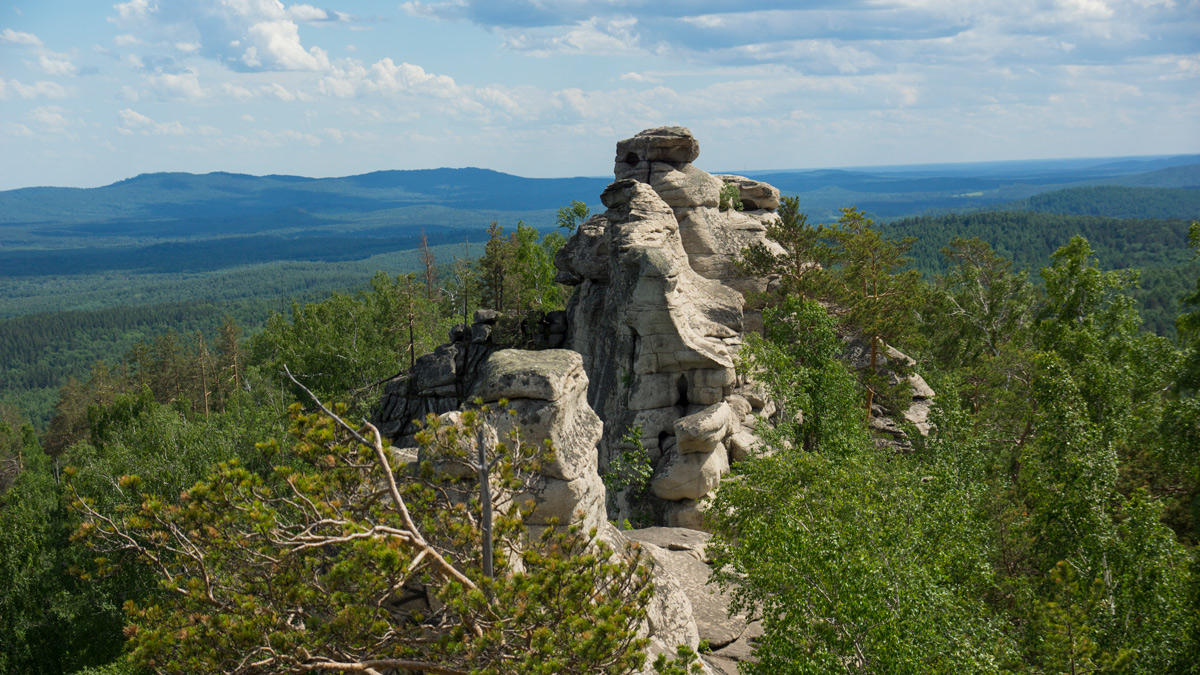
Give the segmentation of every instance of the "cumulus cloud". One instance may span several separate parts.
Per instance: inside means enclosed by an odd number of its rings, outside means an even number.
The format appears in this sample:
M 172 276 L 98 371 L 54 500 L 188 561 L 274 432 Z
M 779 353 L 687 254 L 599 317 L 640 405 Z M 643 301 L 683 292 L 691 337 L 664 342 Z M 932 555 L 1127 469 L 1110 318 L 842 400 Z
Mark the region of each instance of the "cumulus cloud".
M 620 75 L 620 80 L 644 83 L 661 83 L 661 79 L 647 74 L 634 72 L 628 72 Z
M 42 41 L 35 35 L 28 33 L 15 31 L 10 28 L 5 28 L 0 34 L 0 43 L 33 46 L 42 46 Z
M 26 118 L 45 127 L 53 129 L 64 129 L 71 125 L 63 113 L 67 112 L 64 108 L 57 106 L 43 106 L 32 109 L 27 113 Z
M 1200 14 L 1187 9 L 1196 5 L 1168 0 L 1012 0 L 1003 4 L 982 0 L 852 0 L 797 3 L 792 0 L 762 0 L 746 10 L 733 9 L 729 3 L 709 0 L 608 0 L 602 3 L 573 0 L 412 0 L 400 6 L 412 17 L 470 21 L 502 35 L 506 48 L 542 55 L 555 52 L 612 53 L 614 49 L 639 49 L 648 55 L 672 54 L 712 65 L 772 61 L 820 71 L 845 72 L 874 68 L 885 70 L 898 61 L 892 56 L 914 54 L 930 62 L 956 60 L 971 52 L 1021 58 L 1041 63 L 1117 61 L 1147 54 L 1195 53 L 1195 36 L 1200 30 Z M 830 46 L 826 65 L 805 43 L 818 40 Z M 1061 49 L 1063 41 L 1078 47 L 1074 51 Z M 850 49 L 858 51 L 851 60 L 844 58 Z
M 75 76 L 78 72 L 78 68 L 70 61 L 64 57 L 60 57 L 56 55 L 42 54 L 38 58 L 38 64 L 41 69 L 49 75 L 60 76 Z
M 160 72 L 144 76 L 144 80 L 150 90 L 163 100 L 197 100 L 208 96 L 207 90 L 201 86 L 197 72 L 193 69 L 180 73 Z
M 40 81 L 28 86 L 17 80 L 9 80 L 0 87 L 0 97 L 8 90 L 23 99 L 34 99 L 38 98 L 61 99 L 68 95 L 67 89 L 58 83 L 47 81 Z M 1 77 L 0 82 L 5 82 Z
M 319 47 L 303 45 L 298 23 L 348 22 L 352 18 L 344 13 L 332 13 L 308 4 L 285 5 L 277 0 L 177 0 L 169 4 L 150 0 L 131 0 L 115 6 L 118 14 L 110 20 L 129 33 L 145 36 L 189 53 L 197 53 L 243 71 L 324 71 L 330 66 L 327 52 Z
M 446 99 L 459 96 L 463 92 L 451 77 L 427 72 L 420 66 L 406 62 L 396 63 L 390 58 L 385 58 L 367 67 L 359 60 L 347 59 L 335 65 L 319 83 L 318 91 L 323 94 L 341 98 L 347 98 L 367 93 L 394 95 L 414 94 Z
M 637 19 L 629 17 L 604 21 L 598 18 L 582 21 L 560 31 L 545 30 L 529 31 L 505 31 L 505 47 L 520 51 L 526 51 L 538 56 L 547 56 L 557 53 L 575 53 L 597 55 L 612 55 L 634 52 L 638 47 L 640 38 L 637 30 Z
M 220 134 L 220 130 L 208 125 L 201 125 L 194 128 L 186 126 L 178 121 L 160 122 L 126 107 L 118 112 L 119 122 L 117 129 L 119 133 L 126 135 L 138 134 L 148 136 L 178 136 L 191 135 L 214 136 Z

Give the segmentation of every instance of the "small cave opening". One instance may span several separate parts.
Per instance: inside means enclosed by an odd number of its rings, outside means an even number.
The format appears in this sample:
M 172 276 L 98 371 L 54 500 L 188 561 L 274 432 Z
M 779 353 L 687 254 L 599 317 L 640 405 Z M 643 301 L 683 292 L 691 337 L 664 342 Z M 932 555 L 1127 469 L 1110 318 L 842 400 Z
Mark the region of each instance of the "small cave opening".
M 685 408 L 687 408 L 689 404 L 688 395 L 688 384 L 686 376 L 681 374 L 676 384 L 677 390 L 679 395 L 676 405 Z
M 622 161 L 625 163 L 632 165 L 636 165 L 639 161 L 639 158 L 636 153 L 631 152 L 626 154 Z

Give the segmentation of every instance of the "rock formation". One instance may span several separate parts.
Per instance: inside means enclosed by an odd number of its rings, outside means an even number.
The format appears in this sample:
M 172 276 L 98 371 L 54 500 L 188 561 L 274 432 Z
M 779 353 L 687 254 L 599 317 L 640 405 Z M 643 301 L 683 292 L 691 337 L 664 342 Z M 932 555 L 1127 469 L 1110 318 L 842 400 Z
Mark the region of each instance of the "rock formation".
M 739 176 L 711 175 L 693 166 L 700 147 L 687 128 L 667 127 L 644 131 L 617 144 L 615 179 L 600 197 L 607 210 L 584 222 L 555 259 L 558 282 L 576 287 L 566 311 L 548 314 L 532 332 L 542 351 L 501 350 L 494 340 L 495 312 L 477 311 L 474 325 L 454 328 L 450 343 L 417 360 L 415 367 L 387 385 L 376 421 L 398 447 L 411 446 L 416 422 L 427 414 L 450 415 L 476 397 L 488 402 L 507 398 L 528 441 L 553 441 L 557 460 L 544 466 L 529 497 L 537 504 L 530 524 L 575 523 L 599 529 L 604 540 L 619 546 L 626 537 L 608 523 L 628 516 L 630 504 L 617 504 L 618 514 L 607 513 L 601 473 L 627 447 L 622 439 L 636 428 L 654 466 L 650 485 L 656 522 L 667 527 L 632 532 L 655 563 L 657 593 L 647 625 L 653 653 L 672 653 L 676 644 L 696 645 L 700 638 L 721 649 L 706 659 L 713 672 L 736 672 L 736 662 L 750 658 L 750 643 L 760 628 L 743 617 L 728 617 L 728 600 L 708 587 L 702 515 L 731 465 L 746 458 L 758 444 L 753 427 L 775 415 L 775 406 L 736 370 L 736 357 L 747 331 L 761 331 L 761 316 L 745 309 L 745 293 L 765 290 L 771 280 L 747 277 L 735 265 L 742 250 L 756 241 L 781 252 L 764 234 L 781 201 L 778 189 Z M 914 401 L 903 417 L 925 435 L 930 429 L 927 417 L 933 392 L 918 375 L 907 375 L 909 358 L 890 348 L 882 365 L 893 378 L 908 378 Z M 881 414 L 871 419 L 874 429 L 899 448 L 906 443 L 902 427 Z M 720 194 L 725 183 L 737 186 L 744 210 L 720 209 Z M 846 347 L 852 366 L 863 350 L 850 341 Z
M 621 438 L 636 427 L 656 469 L 651 483 L 663 524 L 699 528 L 706 503 L 729 468 L 731 449 L 737 460 L 756 442 L 748 430 L 766 402 L 743 395 L 747 386 L 735 371 L 735 358 L 745 332 L 744 292 L 765 289 L 766 281 L 743 276 L 734 264 L 742 249 L 764 239 L 766 224 L 777 217 L 778 190 L 749 179 L 725 177 L 740 188 L 747 211 L 718 209 L 723 180 L 692 166 L 699 145 L 685 128 L 651 129 L 618 143 L 614 181 L 600 197 L 608 211 L 587 221 L 556 258 L 560 282 L 578 286 L 569 305 L 567 347 L 580 353 L 592 382 L 587 400 L 605 422 L 600 459 L 603 468 L 621 448 Z

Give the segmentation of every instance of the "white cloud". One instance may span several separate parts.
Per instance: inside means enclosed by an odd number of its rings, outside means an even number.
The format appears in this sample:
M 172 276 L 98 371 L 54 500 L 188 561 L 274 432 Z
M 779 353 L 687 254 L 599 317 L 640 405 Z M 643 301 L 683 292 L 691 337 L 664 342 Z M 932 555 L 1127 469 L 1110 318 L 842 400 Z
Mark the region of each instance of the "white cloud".
M 159 73 L 145 76 L 145 80 L 148 86 L 163 100 L 197 100 L 207 96 L 208 92 L 200 85 L 197 73 L 193 69 L 180 73 Z
M 392 93 L 411 92 L 443 97 L 452 97 L 458 93 L 458 87 L 450 76 L 430 74 L 420 66 L 408 63 L 395 64 L 391 58 L 386 58 L 372 65 L 368 76 L 369 88 L 384 93 Z
M 531 31 L 522 30 L 506 31 L 505 47 L 519 51 L 525 51 L 537 56 L 547 56 L 557 53 L 572 53 L 596 55 L 609 55 L 626 54 L 637 50 L 640 38 L 636 31 L 637 20 L 630 17 L 620 17 L 610 20 L 592 18 L 561 30 Z
M 446 99 L 460 96 L 464 93 L 451 77 L 427 72 L 420 66 L 404 62 L 398 64 L 389 57 L 373 64 L 368 68 L 358 60 L 346 59 L 333 66 L 321 80 L 318 86 L 319 93 L 340 98 L 347 98 L 368 93 L 392 96 L 410 94 L 429 96 Z
M 235 84 L 228 82 L 222 84 L 222 91 L 236 100 L 243 101 L 253 98 L 254 94 L 250 90 Z
M 285 102 L 291 102 L 297 100 L 297 95 L 278 83 L 272 83 L 259 88 L 264 95 L 272 97 Z
M 327 12 L 321 9 L 308 5 L 301 4 L 292 6 L 287 9 L 287 16 L 296 21 L 308 22 L 325 21 L 329 19 Z
M 116 46 L 126 46 L 142 44 L 142 41 L 134 35 L 130 34 L 119 34 L 113 38 L 113 41 Z
M 247 37 L 252 44 L 247 50 L 243 62 L 252 67 L 261 66 L 265 61 L 271 67 L 282 70 L 299 70 L 318 71 L 327 70 L 330 66 L 326 51 L 316 47 L 306 50 L 300 42 L 297 25 L 293 21 L 280 20 L 261 22 L 248 26 Z
M 43 126 L 55 129 L 64 129 L 71 125 L 63 113 L 68 111 L 58 106 L 43 106 L 32 109 L 27 113 L 26 118 Z
M 330 67 L 327 51 L 315 46 L 307 47 L 302 42 L 298 23 L 318 23 L 352 20 L 348 14 L 330 12 L 308 4 L 285 5 L 277 0 L 176 0 L 160 7 L 157 0 L 132 0 L 116 6 L 117 16 L 110 19 L 130 35 L 135 34 L 150 44 L 170 44 L 180 51 L 202 55 L 241 70 L 324 71 Z
M 10 28 L 5 28 L 0 34 L 0 43 L 36 46 L 42 46 L 42 41 L 35 35 L 28 33 L 15 31 Z
M 630 81 L 642 83 L 662 83 L 661 79 L 646 74 L 634 72 L 628 72 L 621 75 L 619 79 L 623 81 Z
M 65 58 L 61 58 L 46 54 L 41 54 L 38 59 L 38 63 L 40 68 L 49 75 L 60 76 L 74 76 L 78 71 L 77 67 Z
M 113 6 L 118 12 L 120 19 L 125 20 L 143 18 L 152 13 L 158 10 L 157 2 L 151 2 L 151 0 L 130 0 L 127 2 L 118 4 Z
M 1069 16 L 1076 19 L 1106 19 L 1112 17 L 1115 12 L 1102 0 L 1059 0 L 1058 6 Z
M 126 135 L 138 134 L 148 136 L 156 136 L 160 135 L 173 136 L 193 135 L 214 136 L 221 134 L 219 129 L 206 125 L 202 125 L 193 129 L 184 125 L 180 121 L 160 122 L 126 107 L 118 112 L 120 120 L 117 132 Z
M 21 138 L 32 138 L 34 134 L 25 124 L 13 123 L 5 123 L 5 134 L 12 137 Z
M 7 81 L 7 86 L 20 97 L 24 99 L 34 99 L 40 97 L 55 99 L 59 99 L 66 98 L 68 93 L 65 87 L 57 83 L 48 81 L 39 81 L 32 85 L 26 85 L 15 79 Z

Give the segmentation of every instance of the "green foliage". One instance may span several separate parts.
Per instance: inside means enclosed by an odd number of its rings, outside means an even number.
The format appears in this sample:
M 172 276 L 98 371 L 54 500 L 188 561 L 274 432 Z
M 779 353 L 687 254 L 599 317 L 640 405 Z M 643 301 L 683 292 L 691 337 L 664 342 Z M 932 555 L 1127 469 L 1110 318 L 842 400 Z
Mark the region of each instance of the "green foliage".
M 945 273 L 951 263 L 938 252 L 956 238 L 978 238 L 988 242 L 1000 256 L 1012 260 L 1016 269 L 1038 269 L 1048 264 L 1052 253 L 1069 242 L 1072 236 L 1079 235 L 1087 239 L 1104 270 L 1133 269 L 1140 270 L 1143 288 L 1129 292 L 1143 307 L 1143 324 L 1152 331 L 1169 337 L 1175 334 L 1174 320 L 1181 310 L 1180 298 L 1193 284 L 1200 267 L 1190 261 L 1187 238 L 1188 220 L 1123 219 L 1022 212 L 986 212 L 961 215 L 909 218 L 888 223 L 882 227 L 892 236 L 919 236 L 910 251 L 914 267 L 927 276 Z
M 737 464 L 738 479 L 724 483 L 709 514 L 715 534 L 709 549 L 716 563 L 716 578 L 733 592 L 736 607 L 763 616 L 766 632 L 756 653 L 760 663 L 747 666 L 750 673 L 892 672 L 993 672 L 1008 649 L 1001 623 L 978 598 L 989 582 L 988 545 L 979 510 L 979 497 L 961 477 L 956 464 L 945 457 L 896 457 L 873 446 L 855 400 L 855 379 L 835 357 L 840 347 L 829 318 L 817 303 L 794 301 L 769 317 L 767 338 L 746 348 L 747 372 L 761 374 L 773 399 L 783 402 L 783 425 L 763 438 L 772 452 Z M 804 424 L 791 422 L 794 404 L 806 402 Z
M 589 216 L 589 209 L 586 203 L 578 200 L 573 200 L 570 205 L 559 208 L 556 215 L 556 226 L 561 229 L 565 229 L 569 234 L 574 232 L 578 226 L 586 221 Z
M 610 519 L 623 519 L 636 527 L 649 527 L 653 521 L 649 507 L 650 481 L 654 468 L 648 452 L 643 443 L 641 426 L 635 426 L 622 435 L 620 451 L 610 462 L 602 477 L 606 490 L 607 508 Z M 629 508 L 629 512 L 623 515 L 622 503 Z
M 626 673 L 643 664 L 645 640 L 635 636 L 651 592 L 649 574 L 631 549 L 617 552 L 576 529 L 551 528 L 525 537 L 519 495 L 532 457 L 545 452 L 522 445 L 516 433 L 488 442 L 486 409 L 463 413 L 460 425 L 433 424 L 418 436 L 425 456 L 440 464 L 466 462 L 483 452 L 497 500 L 482 505 L 480 490 L 454 481 L 428 463 L 417 473 L 394 473 L 377 433 L 368 427 L 369 442 L 324 414 L 302 414 L 298 405 L 293 408 L 294 449 L 269 441 L 261 450 L 277 464 L 267 473 L 255 472 L 234 458 L 173 499 L 144 491 L 150 482 L 129 475 L 118 481 L 124 490 L 141 493 L 137 500 L 106 515 L 94 500 L 80 497 L 75 506 L 86 516 L 79 533 L 97 551 L 100 571 L 111 568 L 123 552 L 156 569 L 164 594 L 153 601 L 129 605 L 132 660 L 157 672 L 273 673 L 293 669 L 391 669 L 486 673 Z M 480 517 L 483 508 L 495 509 L 495 575 L 488 575 L 482 556 Z
M 806 214 L 800 211 L 800 198 L 793 196 L 783 196 L 778 211 L 779 218 L 767 224 L 766 237 L 783 248 L 785 253 L 777 254 L 760 242 L 756 242 L 742 252 L 739 262 L 741 269 L 750 275 L 764 277 L 771 275 L 779 275 L 782 283 L 781 293 L 801 293 L 808 289 L 804 279 L 805 275 L 816 268 L 815 262 L 823 257 L 819 230 L 808 225 Z
M 268 376 L 281 378 L 285 365 L 302 382 L 320 396 L 350 398 L 365 404 L 377 395 L 371 386 L 409 366 L 416 355 L 425 353 L 444 339 L 446 325 L 430 324 L 423 317 L 439 313 L 429 305 L 423 287 L 412 274 L 394 277 L 379 272 L 371 281 L 370 289 L 349 294 L 335 293 L 323 302 L 304 305 L 293 304 L 290 317 L 273 313 L 262 332 L 251 338 L 250 357 Z
M 668 660 L 665 654 L 660 654 L 652 665 L 658 675 L 698 675 L 703 672 L 698 655 L 687 646 L 681 645 L 677 647 L 676 658 Z
M 555 282 L 557 271 L 554 265 L 554 256 L 567 241 L 561 233 L 553 232 L 541 238 L 536 229 L 518 221 L 515 231 L 506 236 L 503 227 L 494 221 L 488 231 L 489 239 L 479 263 L 483 305 L 505 315 L 507 324 L 511 324 L 508 339 L 518 342 L 523 332 L 521 322 L 532 314 L 558 310 L 565 306 L 567 290 Z
M 1200 212 L 1200 190 L 1192 189 L 1114 186 L 1104 185 L 1071 188 L 1038 194 L 1020 202 L 996 206 L 993 211 L 1007 210 L 1130 219 L 1157 219 L 1190 218 Z
M 724 181 L 719 193 L 719 210 L 726 211 L 732 209 L 736 211 L 742 211 L 744 208 L 740 195 L 740 190 L 737 185 L 729 181 Z
M 768 308 L 764 313 L 766 336 L 748 335 L 739 368 L 768 390 L 780 411 L 777 424 L 763 426 L 755 431 L 774 444 L 797 440 L 802 448 L 813 451 L 823 451 L 826 445 L 837 446 L 866 442 L 867 438 L 861 416 L 848 413 L 860 405 L 861 393 L 840 358 L 842 347 L 833 317 L 816 301 L 789 296 L 777 307 Z
M 129 577 L 106 579 L 96 583 L 85 583 L 68 573 L 69 566 L 83 561 L 80 550 L 69 541 L 73 520 L 61 507 L 55 467 L 39 447 L 31 426 L 16 427 L 0 420 L 0 553 L 0 673 L 7 675 L 58 675 L 107 662 L 119 654 L 123 640 L 121 604 L 126 594 L 136 591 L 138 581 Z

